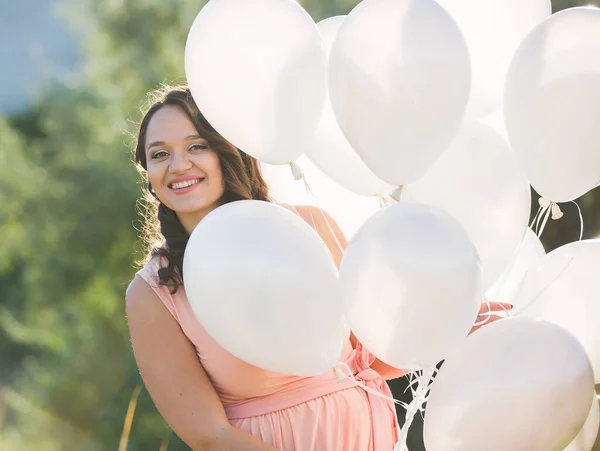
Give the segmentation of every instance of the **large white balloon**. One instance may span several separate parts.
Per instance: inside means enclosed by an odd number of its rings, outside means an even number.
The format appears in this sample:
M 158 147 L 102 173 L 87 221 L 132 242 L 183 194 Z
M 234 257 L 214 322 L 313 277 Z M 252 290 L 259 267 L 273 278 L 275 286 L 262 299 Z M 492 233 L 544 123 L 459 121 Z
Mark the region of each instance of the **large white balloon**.
M 201 221 L 191 235 L 185 252 L 183 276 L 190 304 L 199 321 L 210 335 L 223 347 L 237 357 L 259 367 L 282 373 L 303 376 L 323 374 L 338 363 L 342 351 L 344 334 L 343 305 L 339 293 L 337 268 L 325 244 L 311 227 L 296 215 L 284 208 L 270 203 L 249 200 L 229 203 L 214 210 Z
M 445 210 L 457 219 L 465 229 L 475 245 L 482 260 L 484 288 L 489 288 L 507 267 L 524 236 L 530 214 L 531 204 L 530 185 L 513 153 L 507 140 L 488 126 L 480 123 L 468 123 L 463 128 L 450 147 L 420 180 L 406 188 L 407 195 L 418 201 L 439 207 Z
M 512 62 L 506 81 L 504 109 L 507 130 L 512 144 L 532 185 L 539 194 L 551 201 L 562 202 L 575 199 L 600 184 L 600 129 L 596 120 L 600 114 L 600 8 L 583 7 L 564 10 L 552 16 L 534 29 L 521 44 Z
M 454 18 L 464 35 L 470 52 L 472 69 L 472 88 L 467 114 L 468 119 L 479 119 L 501 108 L 506 75 L 513 56 L 519 45 L 529 32 L 552 13 L 551 0 L 437 0 Z
M 512 300 L 516 313 L 523 316 L 544 318 L 565 328 L 578 338 L 585 348 L 592 363 L 596 377 L 596 382 L 600 384 L 600 307 L 598 287 L 598 277 L 600 266 L 600 239 L 575 242 L 561 246 L 539 260 L 538 264 L 530 269 Z
M 188 82 L 195 101 L 211 125 L 230 142 L 260 160 L 273 164 L 289 163 L 296 159 L 306 148 L 316 129 L 325 102 L 327 64 L 324 45 L 315 23 L 304 9 L 293 0 L 210 0 L 201 10 L 190 29 L 185 50 L 185 69 Z
M 354 149 L 376 176 L 392 185 L 403 185 L 416 181 L 448 146 L 459 128 L 468 99 L 470 87 L 470 67 L 468 50 L 462 34 L 451 16 L 433 0 L 363 0 L 351 12 L 340 28 L 332 48 L 329 65 L 329 81 L 330 99 L 339 124 Z
M 440 361 L 467 336 L 475 320 L 481 300 L 481 267 L 475 248 L 458 222 L 440 209 L 412 202 L 401 202 L 388 207 L 371 217 L 350 241 L 341 264 L 340 279 L 343 294 L 348 306 L 348 323 L 357 338 L 379 359 L 397 368 L 412 370 L 435 365 Z
M 340 128 L 327 95 L 325 107 L 318 127 L 313 140 L 307 147 L 306 154 L 323 172 L 346 189 L 361 195 L 382 195 L 393 191 L 394 187 L 384 182 L 375 176 L 360 158 L 349 143 Z M 346 16 L 336 16 L 321 21 L 317 25 L 322 35 L 327 51 L 328 56 L 338 31 Z
M 600 425 L 600 412 L 599 403 L 596 394 L 594 393 L 591 409 L 586 421 L 579 433 L 564 451 L 591 451 L 597 439 Z
M 364 223 L 368 218 L 381 209 L 379 198 L 360 196 L 344 188 L 325 175 L 310 159 L 303 155 L 296 160 L 297 164 L 301 169 L 305 176 L 305 181 L 301 180 L 295 180 L 288 166 L 261 164 L 262 174 L 268 185 L 271 197 L 277 202 L 295 205 L 314 205 L 329 213 L 339 225 L 346 237 L 350 238 Z M 310 190 L 308 193 L 304 181 L 309 185 Z
M 583 425 L 589 412 L 594 388 L 592 371 L 585 352 L 578 341 L 565 330 L 549 322 L 525 318 L 508 318 L 482 328 L 467 338 L 458 351 L 447 358 L 433 384 L 425 413 L 424 440 L 427 451 L 561 451 L 571 442 Z
M 527 272 L 531 268 L 546 254 L 543 244 L 534 232 L 528 227 L 526 233 L 515 255 L 507 268 L 504 272 L 486 293 L 487 299 L 495 301 L 506 302 L 511 302 Z

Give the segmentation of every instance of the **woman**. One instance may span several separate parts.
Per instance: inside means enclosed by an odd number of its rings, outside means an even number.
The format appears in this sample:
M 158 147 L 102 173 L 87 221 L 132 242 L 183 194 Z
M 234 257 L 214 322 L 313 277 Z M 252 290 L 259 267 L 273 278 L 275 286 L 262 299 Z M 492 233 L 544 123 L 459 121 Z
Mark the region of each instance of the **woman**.
M 205 215 L 224 203 L 245 199 L 270 201 L 257 161 L 230 144 L 213 129 L 199 111 L 186 86 L 160 90 L 141 122 L 135 153 L 136 162 L 148 179 L 147 199 L 150 206 L 145 231 L 151 242 L 148 262 L 131 283 L 126 293 L 126 308 L 134 354 L 146 387 L 160 412 L 176 433 L 194 450 L 303 451 L 315 450 L 388 451 L 393 449 L 397 438 L 397 424 L 393 403 L 367 393 L 349 381 L 339 384 L 331 373 L 311 378 L 289 376 L 266 371 L 239 360 L 220 347 L 204 330 L 191 311 L 181 279 L 184 248 L 192 230 Z M 401 376 L 403 372 L 374 359 L 352 335 L 346 344 L 342 358 L 359 381 L 390 397 L 390 391 L 384 380 Z M 304 206 L 290 209 L 314 227 L 327 245 L 339 266 L 346 240 L 333 219 L 312 207 Z M 493 304 L 495 310 L 506 306 Z M 488 322 L 501 317 L 492 315 Z

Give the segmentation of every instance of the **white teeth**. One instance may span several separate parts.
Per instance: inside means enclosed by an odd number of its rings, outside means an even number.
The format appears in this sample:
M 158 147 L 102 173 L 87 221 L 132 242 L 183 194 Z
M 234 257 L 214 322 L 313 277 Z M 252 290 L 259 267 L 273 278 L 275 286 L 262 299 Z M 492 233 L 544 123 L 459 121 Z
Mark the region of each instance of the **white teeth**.
M 201 180 L 202 179 L 197 179 L 195 180 L 191 180 L 183 182 L 180 182 L 172 184 L 172 188 L 175 189 L 179 189 L 187 187 L 195 184 L 200 182 Z

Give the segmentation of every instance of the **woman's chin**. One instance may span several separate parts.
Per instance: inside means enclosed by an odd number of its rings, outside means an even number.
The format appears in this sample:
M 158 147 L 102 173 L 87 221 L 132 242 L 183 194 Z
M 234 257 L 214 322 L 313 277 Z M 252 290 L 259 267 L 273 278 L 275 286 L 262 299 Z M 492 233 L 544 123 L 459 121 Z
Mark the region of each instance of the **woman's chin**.
M 205 200 L 200 200 L 196 199 L 185 202 L 174 202 L 171 208 L 174 211 L 179 214 L 192 215 L 204 215 L 208 213 L 216 208 L 220 205 L 218 201 L 212 202 Z

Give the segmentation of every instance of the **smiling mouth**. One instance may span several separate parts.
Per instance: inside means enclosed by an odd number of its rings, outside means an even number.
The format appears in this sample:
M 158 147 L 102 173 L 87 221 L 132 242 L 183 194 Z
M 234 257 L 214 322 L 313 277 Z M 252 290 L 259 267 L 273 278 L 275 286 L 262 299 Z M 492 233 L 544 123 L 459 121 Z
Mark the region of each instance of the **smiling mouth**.
M 186 188 L 192 186 L 201 182 L 205 179 L 203 178 L 197 178 L 199 179 L 185 181 L 183 182 L 179 182 L 171 184 L 168 185 L 168 187 L 174 190 L 176 190 Z

